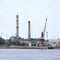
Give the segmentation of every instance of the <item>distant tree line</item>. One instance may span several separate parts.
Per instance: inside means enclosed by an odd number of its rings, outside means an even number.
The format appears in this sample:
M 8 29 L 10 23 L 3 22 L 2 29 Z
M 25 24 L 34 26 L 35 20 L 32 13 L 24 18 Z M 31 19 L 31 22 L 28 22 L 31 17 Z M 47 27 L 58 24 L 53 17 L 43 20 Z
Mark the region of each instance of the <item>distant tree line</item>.
M 5 40 L 4 39 L 0 37 L 0 45 L 4 45 L 5 44 Z

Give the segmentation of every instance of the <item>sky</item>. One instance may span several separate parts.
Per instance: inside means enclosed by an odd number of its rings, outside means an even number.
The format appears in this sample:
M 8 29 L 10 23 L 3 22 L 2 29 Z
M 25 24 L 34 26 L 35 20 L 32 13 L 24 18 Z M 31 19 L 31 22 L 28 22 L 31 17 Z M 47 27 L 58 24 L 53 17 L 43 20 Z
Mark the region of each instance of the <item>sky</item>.
M 46 18 L 47 18 L 47 21 L 46 32 L 48 32 L 48 37 L 49 39 L 53 39 L 60 38 L 60 26 L 59 28 L 60 24 L 60 0 L 0 0 L 0 36 L 6 39 L 12 37 L 10 36 L 15 36 L 16 32 L 16 16 L 18 13 L 19 17 L 19 36 L 23 38 L 28 38 L 28 21 L 31 21 L 31 38 L 40 38 L 41 36 L 41 32 L 43 31 Z M 47 37 L 47 33 L 45 33 L 45 39 Z

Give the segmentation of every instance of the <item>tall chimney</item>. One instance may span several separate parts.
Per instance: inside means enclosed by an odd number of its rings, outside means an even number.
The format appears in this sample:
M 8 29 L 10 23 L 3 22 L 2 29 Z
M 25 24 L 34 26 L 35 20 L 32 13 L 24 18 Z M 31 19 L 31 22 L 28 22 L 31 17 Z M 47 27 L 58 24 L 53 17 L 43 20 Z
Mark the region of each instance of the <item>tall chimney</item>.
M 28 39 L 29 41 L 31 37 L 30 26 L 30 21 L 28 21 Z
M 18 42 L 19 34 L 19 26 L 18 15 L 16 15 L 16 39 Z

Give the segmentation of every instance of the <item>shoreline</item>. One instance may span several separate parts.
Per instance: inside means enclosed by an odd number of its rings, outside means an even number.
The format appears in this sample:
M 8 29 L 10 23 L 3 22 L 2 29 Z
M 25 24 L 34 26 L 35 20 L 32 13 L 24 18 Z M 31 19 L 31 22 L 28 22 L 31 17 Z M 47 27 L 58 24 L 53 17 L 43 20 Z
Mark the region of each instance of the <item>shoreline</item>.
M 32 46 L 28 47 L 30 46 L 0 46 L 0 49 L 60 49 L 60 48 L 52 48 L 44 47 Z

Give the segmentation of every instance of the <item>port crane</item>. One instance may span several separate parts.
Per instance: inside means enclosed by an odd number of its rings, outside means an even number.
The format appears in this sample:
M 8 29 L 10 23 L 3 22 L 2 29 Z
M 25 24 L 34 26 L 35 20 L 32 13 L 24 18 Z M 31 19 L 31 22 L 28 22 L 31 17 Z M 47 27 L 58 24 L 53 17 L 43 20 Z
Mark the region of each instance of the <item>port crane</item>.
M 44 42 L 44 38 L 46 29 L 47 19 L 46 17 L 45 26 L 44 24 L 44 29 L 41 33 L 41 43 L 43 46 Z

